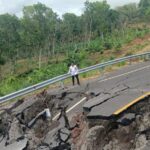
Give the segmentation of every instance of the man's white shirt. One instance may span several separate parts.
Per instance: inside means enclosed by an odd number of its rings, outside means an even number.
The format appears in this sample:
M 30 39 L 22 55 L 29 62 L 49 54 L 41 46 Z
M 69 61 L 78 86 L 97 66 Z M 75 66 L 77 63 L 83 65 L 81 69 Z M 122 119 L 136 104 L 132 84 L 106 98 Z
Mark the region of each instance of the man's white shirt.
M 67 73 L 69 73 L 73 76 L 78 74 L 78 69 L 76 65 L 71 66 L 69 68 L 69 72 Z

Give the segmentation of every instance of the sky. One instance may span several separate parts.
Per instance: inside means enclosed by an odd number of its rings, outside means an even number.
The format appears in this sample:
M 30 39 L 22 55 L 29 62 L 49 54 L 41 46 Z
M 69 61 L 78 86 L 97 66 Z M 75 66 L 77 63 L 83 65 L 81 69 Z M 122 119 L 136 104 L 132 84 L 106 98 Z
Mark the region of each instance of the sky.
M 18 15 L 16 16 L 21 16 L 22 14 L 22 10 L 24 6 L 33 5 L 31 4 L 36 4 L 38 2 L 42 3 L 49 7 L 53 9 L 53 11 L 57 13 L 60 16 L 65 13 L 67 12 L 74 13 L 77 15 L 79 15 L 83 12 L 84 4 L 84 2 L 87 0 L 0 0 L 0 14 L 8 13 Z M 107 0 L 108 4 L 110 4 L 111 7 L 114 8 L 118 6 L 124 5 L 125 4 L 135 2 L 137 3 L 141 0 Z M 88 0 L 91 2 L 97 0 Z M 96 1 L 100 1 L 102 0 L 98 0 Z

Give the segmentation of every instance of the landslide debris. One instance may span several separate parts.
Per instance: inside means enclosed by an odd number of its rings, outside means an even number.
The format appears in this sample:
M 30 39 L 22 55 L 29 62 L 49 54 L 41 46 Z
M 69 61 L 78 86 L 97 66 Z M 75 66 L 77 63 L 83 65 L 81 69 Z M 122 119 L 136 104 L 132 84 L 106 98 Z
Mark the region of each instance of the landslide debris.
M 146 99 L 133 106 L 129 109 L 119 116 L 113 116 L 112 119 L 108 120 L 98 119 L 89 119 L 87 120 L 88 124 L 88 128 L 85 128 L 86 131 L 83 130 L 81 134 L 85 136 L 80 139 L 80 137 L 76 143 L 76 149 L 85 150 L 149 150 L 150 148 L 150 98 L 146 98 Z M 84 142 L 83 143 L 79 145 L 80 141 L 83 140 L 84 138 Z
M 27 100 L 23 99 L 15 103 L 9 108 L 4 109 L 0 115 L 0 149 L 5 150 L 39 150 L 43 149 L 58 150 L 71 150 L 71 140 L 72 132 L 74 132 L 75 128 L 79 128 L 79 122 L 75 121 L 71 124 L 66 113 L 67 108 L 74 99 L 78 99 L 86 95 L 80 89 L 80 92 L 69 92 L 66 90 L 62 90 L 57 92 L 53 92 L 49 93 L 45 90 L 39 94 Z M 50 113 L 51 117 L 47 118 L 46 109 L 48 109 Z
M 88 91 L 88 85 L 82 90 L 72 91 L 62 90 L 57 92 L 53 92 L 49 93 L 45 90 L 39 94 L 27 100 L 23 99 L 17 102 L 9 108 L 4 109 L 0 116 L 0 149 L 5 150 L 150 150 L 150 99 L 149 97 L 133 106 L 118 116 L 113 116 L 108 119 L 102 119 L 98 118 L 90 119 L 86 117 L 86 113 L 82 112 L 74 113 L 70 118 L 66 112 L 71 104 L 76 100 L 86 96 L 87 100 L 91 101 L 94 97 L 106 94 L 112 96 L 112 95 L 107 92 L 98 91 L 95 93 Z M 52 118 L 48 118 L 45 109 L 49 109 L 51 117 Z M 117 88 L 120 89 L 125 90 L 129 88 L 127 87 Z M 93 102 L 93 107 L 99 104 Z M 114 93 L 116 94 L 116 89 L 114 89 Z

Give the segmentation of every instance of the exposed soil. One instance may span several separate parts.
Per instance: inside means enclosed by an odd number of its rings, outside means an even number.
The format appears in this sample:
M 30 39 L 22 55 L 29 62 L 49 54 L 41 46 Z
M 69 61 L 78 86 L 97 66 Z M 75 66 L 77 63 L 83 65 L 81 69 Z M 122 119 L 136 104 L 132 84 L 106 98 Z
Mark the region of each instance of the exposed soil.
M 88 129 L 85 125 L 76 143 L 76 149 L 83 150 L 149 150 L 150 148 L 150 98 L 148 98 L 143 101 L 137 104 L 119 116 L 112 118 L 112 120 L 106 120 L 100 119 L 96 120 L 96 119 L 92 120 L 88 120 Z

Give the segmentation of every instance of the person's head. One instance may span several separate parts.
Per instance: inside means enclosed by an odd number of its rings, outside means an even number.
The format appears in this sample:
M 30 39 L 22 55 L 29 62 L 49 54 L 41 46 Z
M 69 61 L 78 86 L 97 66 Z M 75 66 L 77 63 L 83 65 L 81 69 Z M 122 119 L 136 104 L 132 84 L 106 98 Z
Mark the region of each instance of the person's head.
M 74 66 L 74 63 L 72 61 L 71 66 Z

